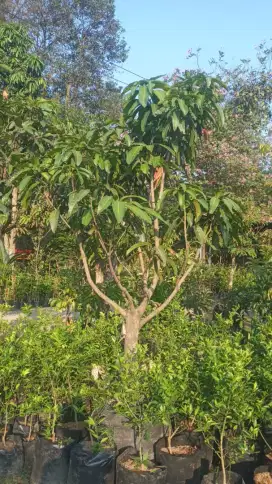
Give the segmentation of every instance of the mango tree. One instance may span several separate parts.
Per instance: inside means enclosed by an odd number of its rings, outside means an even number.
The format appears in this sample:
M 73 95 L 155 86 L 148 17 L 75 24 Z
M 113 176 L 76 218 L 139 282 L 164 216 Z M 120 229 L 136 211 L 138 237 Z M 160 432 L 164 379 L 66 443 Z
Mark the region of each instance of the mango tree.
M 48 203 L 51 208 L 50 221 L 52 232 L 56 231 L 58 223 L 77 234 L 80 252 L 87 281 L 93 292 L 124 319 L 123 331 L 125 351 L 132 351 L 137 345 L 140 329 L 168 306 L 199 260 L 199 248 L 204 243 L 213 243 L 207 227 L 207 220 L 214 211 L 214 199 L 191 179 L 190 167 L 194 165 L 197 147 L 203 127 L 218 126 L 224 121 L 217 80 L 200 75 L 186 75 L 177 85 L 172 86 L 155 79 L 144 81 L 131 85 L 125 95 L 124 113 L 121 120 L 100 127 L 98 123 L 92 126 L 66 124 L 54 143 L 54 147 L 40 158 L 40 175 L 39 182 L 46 190 Z M 232 220 L 239 218 L 239 211 L 225 203 L 221 227 L 231 235 Z M 171 282 L 172 288 L 161 305 L 155 302 L 156 290 L 163 281 Z M 110 296 L 102 282 L 109 278 L 118 290 Z M 37 177 L 29 166 L 29 173 L 23 175 Z M 98 279 L 97 274 L 98 264 L 100 269 Z

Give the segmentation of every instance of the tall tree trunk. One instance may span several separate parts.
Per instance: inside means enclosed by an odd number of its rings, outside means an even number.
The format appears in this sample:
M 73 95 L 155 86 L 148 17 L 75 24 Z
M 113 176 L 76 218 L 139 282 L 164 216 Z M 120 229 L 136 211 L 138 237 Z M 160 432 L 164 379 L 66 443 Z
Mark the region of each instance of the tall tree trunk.
M 12 191 L 12 206 L 11 221 L 12 225 L 15 225 L 17 221 L 18 209 L 18 188 L 14 187 Z M 15 255 L 16 244 L 17 228 L 18 227 L 13 227 L 10 233 L 10 240 L 9 244 L 10 248 L 10 255 Z
M 0 236 L 0 261 L 2 261 L 5 265 L 8 262 L 9 258 L 8 251 L 7 253 L 6 246 L 6 238 L 5 234 L 3 238 L 3 236 Z
M 5 234 L 4 237 L 4 241 L 5 249 L 7 253 L 10 257 L 15 255 L 16 243 L 17 229 L 16 225 L 18 213 L 18 188 L 14 187 L 12 190 L 12 200 L 11 219 L 11 223 L 13 227 L 11 230 L 9 235 Z
M 200 258 L 202 262 L 205 262 L 206 260 L 206 244 L 202 244 L 201 247 L 201 253 Z
M 140 327 L 140 316 L 136 310 L 132 310 L 127 312 L 127 314 L 125 324 L 125 334 L 124 345 L 125 353 L 129 353 L 134 351 L 138 343 Z
M 230 274 L 229 283 L 229 289 L 231 290 L 233 288 L 234 276 L 236 269 L 236 260 L 235 256 L 232 256 L 232 261 Z
M 96 284 L 102 284 L 104 281 L 104 276 L 100 263 L 97 263 L 95 266 L 95 271 L 96 281 L 95 279 Z

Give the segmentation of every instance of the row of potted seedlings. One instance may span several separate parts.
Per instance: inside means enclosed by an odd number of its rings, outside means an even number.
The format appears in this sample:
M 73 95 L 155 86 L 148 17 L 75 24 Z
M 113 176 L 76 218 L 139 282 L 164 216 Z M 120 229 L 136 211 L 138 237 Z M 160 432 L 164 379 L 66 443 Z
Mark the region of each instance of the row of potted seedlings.
M 170 450 L 167 446 L 168 434 L 154 443 L 154 459 L 150 455 L 145 455 L 141 446 L 136 450 L 133 446 L 118 450 L 108 428 L 101 426 L 99 430 L 95 424 L 95 430 L 92 422 L 91 427 L 85 426 L 88 422 L 79 422 L 60 424 L 55 428 L 54 437 L 49 438 L 37 425 L 37 420 L 34 426 L 35 432 L 31 432 L 26 420 L 22 424 L 17 418 L 13 424 L 12 433 L 8 434 L 6 441 L 2 441 L 0 457 L 0 477 L 12 477 L 28 475 L 32 484 L 85 484 L 96 483 L 119 484 L 188 483 L 201 483 L 208 484 L 216 482 L 224 482 L 223 472 L 218 472 L 214 466 L 217 453 L 210 446 L 206 444 L 202 433 L 190 430 L 184 430 L 173 437 Z M 226 471 L 226 482 L 237 483 L 248 483 L 253 482 L 253 475 L 256 484 L 271 482 L 271 462 L 268 455 L 255 454 L 244 456 L 235 464 Z
M 269 464 L 270 444 L 269 435 L 263 427 L 269 422 L 272 388 L 272 378 L 269 371 L 272 361 L 272 318 L 266 322 L 256 323 L 249 340 L 241 331 L 235 331 L 232 322 L 220 320 L 218 324 L 210 325 L 189 321 L 181 321 L 180 333 L 174 333 L 165 343 L 164 350 L 152 342 L 153 350 L 148 340 L 132 355 L 124 355 L 116 349 L 105 351 L 94 339 L 95 334 L 88 328 L 81 328 L 79 324 L 67 327 L 46 321 L 32 322 L 25 320 L 13 329 L 2 324 L 0 343 L 0 407 L 2 427 L 2 441 L 0 457 L 0 477 L 22 474 L 23 462 L 31 468 L 31 484 L 81 484 L 98 483 L 137 484 L 158 482 L 162 484 L 213 482 L 240 482 L 242 478 L 249 483 L 255 470 L 257 484 L 266 483 L 270 470 Z M 131 428 L 135 431 L 136 443 L 123 451 L 121 447 L 127 447 L 127 441 L 119 442 L 116 450 L 116 435 L 110 431 L 103 416 L 107 405 L 124 419 L 124 429 Z M 162 428 L 161 437 L 148 443 L 150 426 Z M 261 435 L 262 450 L 255 445 Z M 229 473 L 240 468 L 242 476 Z M 259 463 L 269 465 L 256 471 Z M 73 425 L 62 423 L 71 419 L 72 413 Z M 104 358 L 98 359 L 97 347 Z

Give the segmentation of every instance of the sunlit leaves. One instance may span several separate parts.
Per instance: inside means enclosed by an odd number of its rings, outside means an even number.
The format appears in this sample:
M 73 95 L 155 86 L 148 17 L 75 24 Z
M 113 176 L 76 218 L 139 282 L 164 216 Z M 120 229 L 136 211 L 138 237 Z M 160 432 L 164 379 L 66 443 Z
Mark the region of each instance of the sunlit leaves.
M 113 198 L 112 196 L 103 196 L 99 202 L 97 210 L 98 215 L 99 214 L 103 212 L 105 210 L 112 204 Z
M 129 210 L 134 214 L 140 219 L 149 224 L 153 223 L 151 218 L 146 211 L 143 210 L 137 206 L 133 204 L 130 204 L 129 206 Z
M 0 26 L 0 55 L 1 59 L 0 72 L 0 85 L 8 90 L 9 95 L 20 92 L 26 95 L 37 96 L 45 87 L 45 82 L 42 76 L 44 65 L 42 61 L 35 55 L 31 51 L 33 43 L 28 34 L 25 28 L 17 24 L 2 23 Z
M 171 85 L 156 80 L 135 82 L 125 89 L 124 115 L 127 123 L 133 134 L 139 137 L 147 143 L 155 143 L 168 145 L 175 150 L 174 159 L 180 163 L 184 163 L 185 158 L 187 164 L 194 164 L 198 139 L 201 135 L 202 129 L 211 127 L 216 128 L 222 125 L 224 121 L 224 115 L 222 107 L 218 102 L 218 89 L 221 84 L 219 80 L 212 78 L 207 78 L 201 73 L 193 74 L 187 72 Z
M 184 116 L 186 116 L 187 115 L 189 110 L 188 107 L 185 102 L 181 97 L 179 100 L 178 98 L 178 103 L 181 110 Z
M 90 223 L 92 219 L 92 212 L 90 210 L 86 210 L 83 216 L 82 217 L 82 222 L 83 226 L 87 227 Z
M 55 233 L 57 229 L 59 218 L 60 214 L 59 209 L 54 209 L 50 214 L 49 221 L 52 232 Z
M 139 89 L 139 101 L 142 106 L 145 107 L 147 106 L 147 102 L 149 97 L 149 94 L 148 89 L 146 85 L 141 85 Z
M 147 247 L 148 245 L 148 243 L 146 242 L 139 242 L 135 244 L 132 245 L 126 252 L 126 254 L 127 256 L 136 250 L 140 248 Z
M 73 211 L 76 207 L 80 201 L 88 195 L 90 191 L 89 189 L 83 189 L 78 192 L 74 192 L 70 193 L 68 203 L 69 210 L 68 214 L 71 215 Z
M 113 212 L 115 216 L 117 223 L 119 223 L 119 224 L 123 221 L 126 211 L 127 207 L 125 202 L 121 200 L 117 199 L 118 200 L 113 200 L 112 205 Z
M 198 225 L 196 225 L 194 229 L 197 239 L 201 245 L 207 243 L 208 237 L 204 230 Z
M 127 153 L 126 159 L 128 164 L 131 164 L 136 158 L 141 151 L 142 151 L 143 147 L 142 145 L 135 145 L 137 146 L 133 146 Z
M 220 202 L 220 198 L 217 196 L 215 196 L 211 198 L 210 203 L 210 214 L 213 214 L 217 208 Z

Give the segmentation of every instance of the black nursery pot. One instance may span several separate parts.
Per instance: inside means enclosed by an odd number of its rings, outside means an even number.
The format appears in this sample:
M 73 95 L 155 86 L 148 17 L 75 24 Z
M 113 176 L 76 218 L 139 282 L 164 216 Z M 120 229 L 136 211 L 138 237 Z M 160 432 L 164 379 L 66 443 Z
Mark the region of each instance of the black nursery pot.
M 237 462 L 231 466 L 231 471 L 240 475 L 243 479 L 245 483 L 246 484 L 252 484 L 254 475 L 254 472 L 257 466 L 260 465 L 260 456 L 261 455 L 258 454 L 254 455 L 245 455 Z
M 120 484 L 166 484 L 166 469 L 157 467 L 154 464 L 154 468 L 152 471 L 148 471 L 132 470 L 128 469 L 122 465 L 128 459 L 137 455 L 135 448 L 130 447 L 123 452 L 117 459 L 116 467 L 117 477 L 117 483 Z
M 166 439 L 162 438 L 156 443 L 155 448 L 156 461 L 160 464 L 166 466 L 167 470 L 167 484 L 181 484 L 186 482 L 186 484 L 199 484 L 203 476 L 208 473 L 212 462 L 213 453 L 211 449 L 204 444 L 204 440 L 202 434 L 197 432 L 183 432 L 175 436 L 172 440 L 172 448 L 178 446 L 187 445 L 198 448 L 193 455 L 172 455 L 161 450 L 166 447 Z
M 202 484 L 223 484 L 223 476 L 222 472 L 212 472 L 203 477 Z M 238 474 L 234 472 L 230 471 L 227 471 L 227 483 L 230 484 L 244 484 L 243 478 Z
M 84 439 L 88 437 L 88 432 L 85 426 L 84 422 L 69 422 L 67 423 L 58 425 L 55 430 L 56 438 L 60 440 L 70 439 L 79 442 Z
M 35 448 L 33 467 L 31 475 L 31 484 L 67 484 L 67 480 L 69 468 L 69 464 L 71 445 L 67 446 L 60 446 L 42 438 L 37 440 Z
M 201 452 L 198 448 L 193 454 L 189 455 L 172 455 L 167 452 L 160 451 L 160 462 L 166 467 L 167 471 L 167 484 L 199 484 L 201 481 Z
M 73 446 L 71 453 L 70 460 L 69 472 L 67 484 L 114 484 L 115 480 L 115 451 L 111 449 L 108 449 L 98 453 L 94 453 L 92 448 L 93 446 L 92 442 L 88 441 L 83 441 Z
M 0 477 L 21 477 L 23 470 L 24 461 L 23 454 L 23 449 L 21 440 L 15 437 L 8 439 L 6 445 L 0 444 Z
M 24 462 L 24 472 L 29 478 L 31 475 L 34 463 L 35 455 L 36 440 L 32 440 L 28 441 L 23 441 Z

